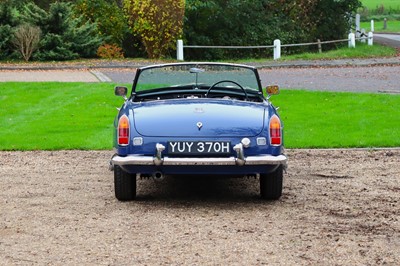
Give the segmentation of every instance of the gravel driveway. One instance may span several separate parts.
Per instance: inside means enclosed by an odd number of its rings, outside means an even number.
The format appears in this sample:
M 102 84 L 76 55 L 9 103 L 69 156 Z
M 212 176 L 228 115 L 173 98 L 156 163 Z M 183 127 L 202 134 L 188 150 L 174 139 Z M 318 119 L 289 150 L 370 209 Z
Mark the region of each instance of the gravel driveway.
M 169 178 L 159 183 L 149 180 L 138 180 L 138 201 L 127 203 L 118 202 L 114 197 L 112 174 L 106 169 L 112 151 L 64 151 L 0 152 L 0 260 L 2 265 L 350 265 L 398 265 L 400 258 L 400 149 L 384 150 L 288 150 L 289 168 L 284 177 L 284 192 L 280 201 L 266 202 L 259 199 L 257 179 L 194 179 L 190 177 L 178 179 Z

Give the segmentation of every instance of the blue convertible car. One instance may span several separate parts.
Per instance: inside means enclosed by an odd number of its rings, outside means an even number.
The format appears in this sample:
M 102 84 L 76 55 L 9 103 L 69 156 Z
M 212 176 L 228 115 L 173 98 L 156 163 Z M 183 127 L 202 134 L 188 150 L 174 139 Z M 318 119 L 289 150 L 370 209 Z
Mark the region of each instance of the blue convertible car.
M 143 67 L 137 70 L 130 95 L 126 87 L 115 87 L 115 94 L 124 97 L 125 101 L 120 109 L 115 121 L 114 145 L 116 152 L 110 162 L 114 175 L 115 195 L 118 200 L 124 201 L 136 199 L 136 179 L 140 177 L 151 177 L 161 179 L 166 175 L 185 175 L 189 178 L 193 175 L 254 176 L 259 178 L 261 197 L 265 199 L 279 199 L 282 193 L 283 171 L 286 167 L 287 159 L 283 152 L 283 126 L 276 109 L 269 100 L 271 95 L 279 93 L 278 86 L 269 86 L 263 92 L 257 68 L 243 65 L 216 63 L 176 63 Z

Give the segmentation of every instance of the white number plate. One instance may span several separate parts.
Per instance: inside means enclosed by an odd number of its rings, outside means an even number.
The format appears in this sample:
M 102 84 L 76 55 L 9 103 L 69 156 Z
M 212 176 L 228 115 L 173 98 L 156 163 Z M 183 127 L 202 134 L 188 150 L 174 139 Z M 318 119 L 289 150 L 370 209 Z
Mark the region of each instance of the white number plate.
M 168 142 L 168 153 L 176 155 L 230 155 L 230 142 L 224 141 L 179 141 L 177 142 Z

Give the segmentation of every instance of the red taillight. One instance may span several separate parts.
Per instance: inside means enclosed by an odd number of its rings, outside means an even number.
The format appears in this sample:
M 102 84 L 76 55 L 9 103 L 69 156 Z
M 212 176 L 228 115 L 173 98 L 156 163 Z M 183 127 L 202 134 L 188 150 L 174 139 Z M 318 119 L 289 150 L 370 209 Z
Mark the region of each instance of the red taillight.
M 130 134 L 129 129 L 130 131 L 129 124 L 129 120 L 127 116 L 125 115 L 124 115 L 120 117 L 118 125 L 118 144 L 121 145 L 128 145 L 129 143 L 129 136 Z
M 273 115 L 270 120 L 269 128 L 270 132 L 270 141 L 271 145 L 280 145 L 282 144 L 281 123 L 279 117 L 275 115 Z

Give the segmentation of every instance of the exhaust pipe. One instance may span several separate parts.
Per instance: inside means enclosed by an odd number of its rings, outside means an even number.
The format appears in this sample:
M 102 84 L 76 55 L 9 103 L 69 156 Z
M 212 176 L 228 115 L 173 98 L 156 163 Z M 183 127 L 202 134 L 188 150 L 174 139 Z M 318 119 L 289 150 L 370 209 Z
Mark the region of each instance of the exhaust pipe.
M 160 181 L 164 180 L 165 177 L 164 176 L 162 172 L 158 171 L 156 173 L 155 171 L 152 175 L 152 178 L 156 181 Z

